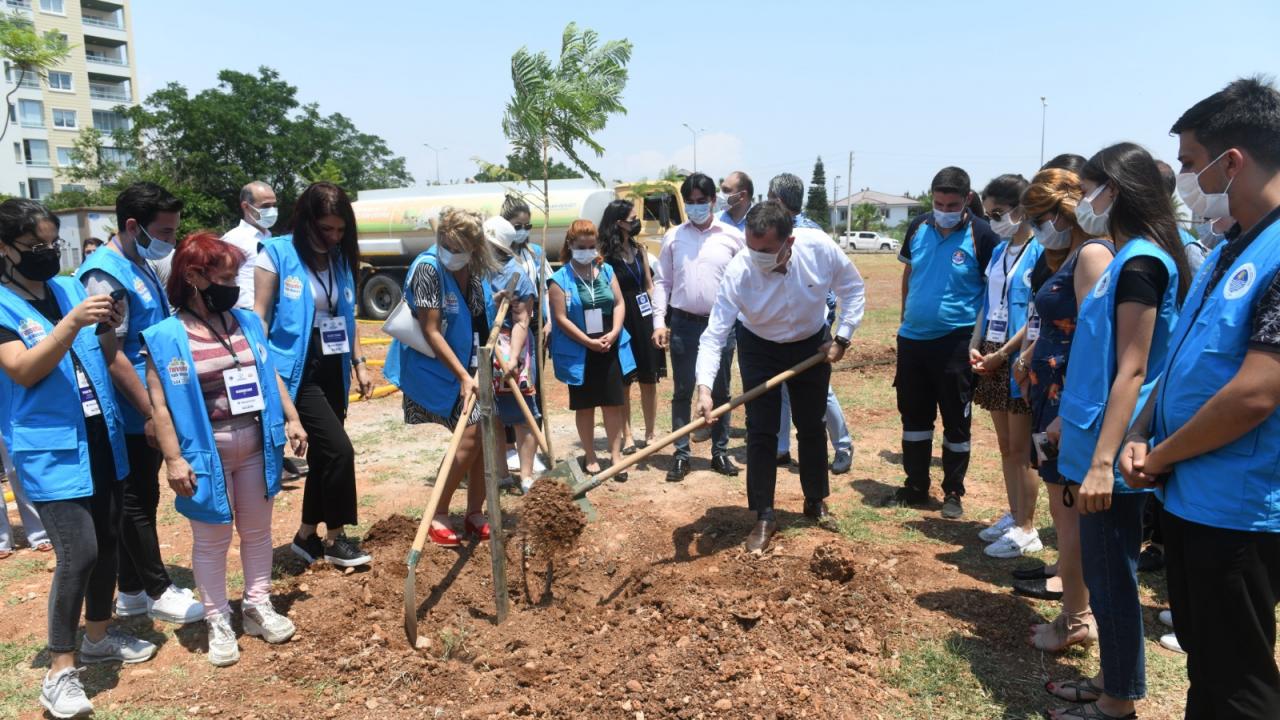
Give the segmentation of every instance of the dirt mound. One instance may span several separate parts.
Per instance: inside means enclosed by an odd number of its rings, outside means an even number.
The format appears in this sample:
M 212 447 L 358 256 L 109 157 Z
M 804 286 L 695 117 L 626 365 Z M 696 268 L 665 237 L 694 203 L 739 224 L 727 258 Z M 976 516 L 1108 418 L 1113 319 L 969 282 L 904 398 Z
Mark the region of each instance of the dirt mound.
M 853 578 L 855 573 L 855 568 L 853 560 L 845 549 L 832 544 L 826 544 L 816 547 L 810 561 L 810 571 L 817 577 L 821 579 L 841 583 L 847 582 Z
M 404 546 L 411 545 L 417 531 L 419 523 L 405 515 L 395 514 L 377 521 L 369 530 L 363 539 L 363 545 L 373 548 L 397 545 Z
M 575 546 L 586 525 L 585 516 L 575 502 L 567 485 L 560 481 L 543 477 L 535 482 L 521 504 L 519 530 L 527 537 L 534 548 L 552 556 L 566 553 Z

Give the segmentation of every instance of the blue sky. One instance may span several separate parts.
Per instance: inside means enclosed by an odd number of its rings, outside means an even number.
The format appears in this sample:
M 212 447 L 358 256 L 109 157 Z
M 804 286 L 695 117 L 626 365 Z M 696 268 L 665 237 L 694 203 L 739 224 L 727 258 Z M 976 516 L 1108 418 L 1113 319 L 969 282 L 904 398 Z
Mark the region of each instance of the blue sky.
M 607 153 L 592 163 L 607 179 L 653 177 L 668 164 L 693 167 L 692 135 L 681 123 L 705 129 L 698 142 L 698 169 L 717 177 L 744 168 L 760 186 L 778 172 L 795 172 L 808 183 L 816 155 L 826 161 L 828 190 L 835 175 L 847 176 L 848 150 L 856 151 L 852 185 L 894 193 L 924 190 L 936 169 L 952 163 L 968 169 L 977 186 L 1001 172 L 1033 173 L 1040 163 L 1041 95 L 1048 96 L 1045 158 L 1064 151 L 1088 155 L 1113 141 L 1135 140 L 1172 164 L 1177 144 L 1166 131 L 1184 109 L 1239 75 L 1280 71 L 1280 3 L 1273 0 L 1050 2 L 899 2 L 683 3 L 654 0 L 644 3 L 367 1 L 133 0 L 136 62 L 144 95 L 174 80 L 194 91 L 213 85 L 218 69 L 272 66 L 299 89 L 299 99 L 351 117 L 362 130 L 383 136 L 420 182 L 435 178 L 435 156 L 422 143 L 449 148 L 439 156 L 442 180 L 474 174 L 473 155 L 500 161 L 507 151 L 499 120 L 511 90 L 509 56 L 522 45 L 556 54 L 563 27 L 569 20 L 635 44 L 623 115 L 598 136 Z

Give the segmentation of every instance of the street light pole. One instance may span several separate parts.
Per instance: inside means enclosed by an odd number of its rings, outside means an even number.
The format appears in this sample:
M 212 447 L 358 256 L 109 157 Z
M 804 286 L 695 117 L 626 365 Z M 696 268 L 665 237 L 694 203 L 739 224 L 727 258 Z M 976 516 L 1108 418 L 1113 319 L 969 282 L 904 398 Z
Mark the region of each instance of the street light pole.
M 1046 96 L 1041 96 L 1042 108 L 1042 130 L 1041 139 L 1040 164 L 1042 167 L 1044 163 L 1045 143 L 1045 133 L 1047 109 Z
M 435 155 L 435 168 L 436 184 L 440 186 L 439 156 L 439 152 L 448 150 L 447 147 L 436 148 L 428 143 L 424 143 L 424 146 L 433 151 Z
M 698 133 L 705 131 L 705 128 L 700 128 L 696 130 L 686 122 L 681 124 L 693 134 L 693 156 L 694 172 L 697 172 L 697 139 Z
M 838 219 L 838 194 L 839 182 L 843 176 L 835 175 L 833 181 L 833 188 L 832 207 Z

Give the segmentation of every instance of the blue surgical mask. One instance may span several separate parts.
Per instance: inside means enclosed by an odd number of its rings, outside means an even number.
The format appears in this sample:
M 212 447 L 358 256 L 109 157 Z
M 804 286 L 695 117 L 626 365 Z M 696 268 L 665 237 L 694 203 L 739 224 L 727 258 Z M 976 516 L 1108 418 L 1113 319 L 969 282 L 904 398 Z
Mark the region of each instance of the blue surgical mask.
M 705 224 L 711 218 L 712 207 L 710 203 L 690 203 L 685 206 L 689 221 L 697 225 Z
M 174 249 L 174 245 L 157 239 L 150 235 L 144 227 L 139 225 L 139 229 L 144 236 L 149 240 L 149 244 L 145 247 L 139 243 L 134 242 L 140 256 L 146 260 L 155 261 L 159 261 L 170 255 Z
M 516 231 L 513 243 L 515 245 L 522 245 L 528 242 L 530 234 L 530 230 L 520 229 Z
M 944 229 L 950 229 L 956 227 L 960 222 L 963 215 L 963 211 L 949 212 L 944 212 L 934 209 L 933 214 L 936 225 Z

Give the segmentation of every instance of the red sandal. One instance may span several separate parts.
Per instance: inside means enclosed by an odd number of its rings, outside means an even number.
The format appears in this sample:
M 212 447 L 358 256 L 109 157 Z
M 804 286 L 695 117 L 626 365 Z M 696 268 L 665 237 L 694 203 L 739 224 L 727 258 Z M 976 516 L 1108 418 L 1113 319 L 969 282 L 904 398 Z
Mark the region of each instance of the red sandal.
M 472 513 L 466 517 L 465 524 L 465 528 L 467 536 L 475 536 L 482 541 L 486 541 L 490 539 L 491 532 L 490 526 L 484 513 Z M 479 523 L 473 522 L 473 518 L 481 518 Z
M 461 545 L 461 541 L 450 525 L 450 517 L 446 514 L 438 514 L 433 519 L 433 524 L 429 530 L 429 538 L 432 543 L 444 547 L 457 547 Z M 434 526 L 435 521 L 446 526 L 443 530 Z

